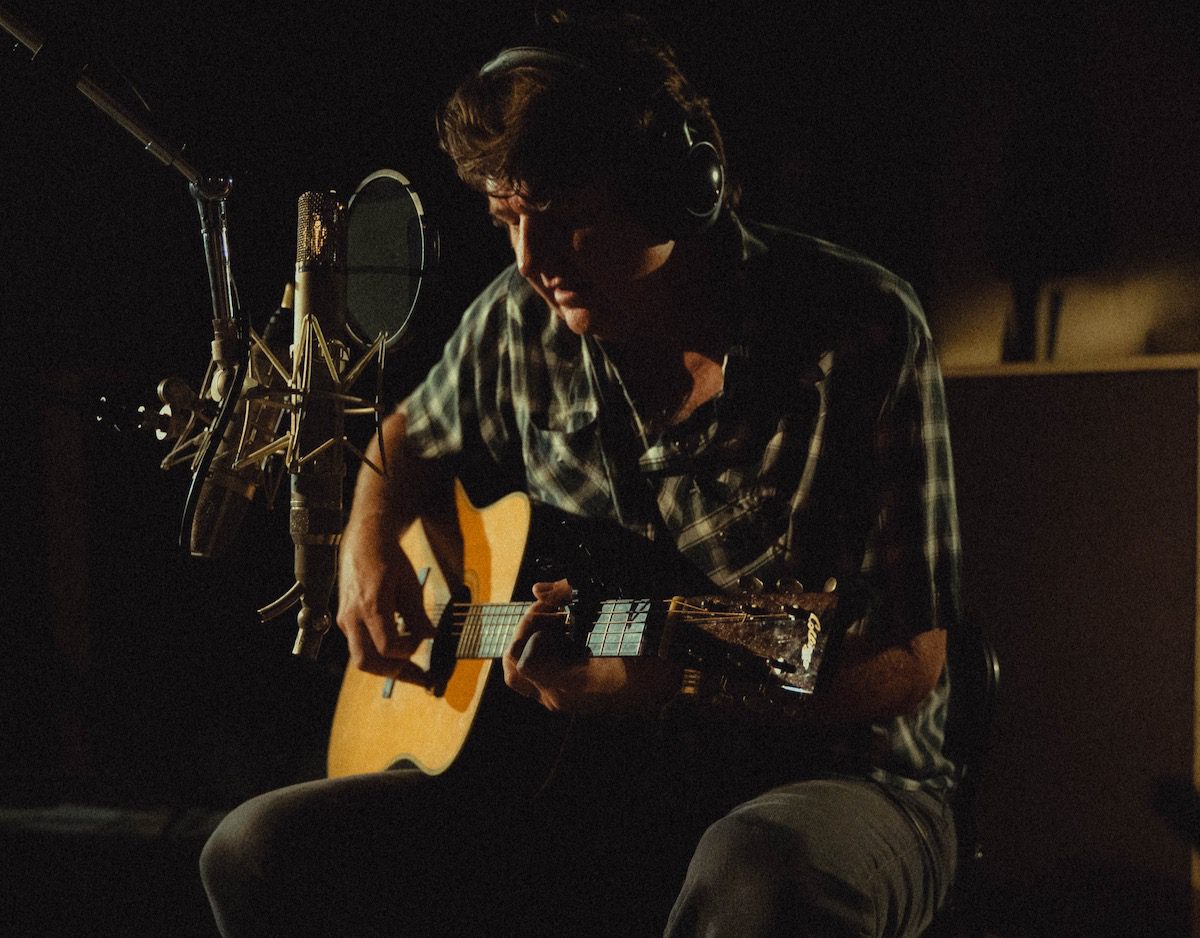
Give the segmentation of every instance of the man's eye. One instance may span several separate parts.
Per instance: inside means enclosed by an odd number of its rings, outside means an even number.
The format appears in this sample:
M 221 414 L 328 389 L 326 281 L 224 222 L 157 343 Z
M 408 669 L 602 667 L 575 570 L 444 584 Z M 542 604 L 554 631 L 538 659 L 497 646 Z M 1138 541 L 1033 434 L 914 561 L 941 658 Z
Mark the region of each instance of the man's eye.
M 502 230 L 506 230 L 513 226 L 513 223 L 495 216 L 491 216 L 492 225 L 496 228 Z

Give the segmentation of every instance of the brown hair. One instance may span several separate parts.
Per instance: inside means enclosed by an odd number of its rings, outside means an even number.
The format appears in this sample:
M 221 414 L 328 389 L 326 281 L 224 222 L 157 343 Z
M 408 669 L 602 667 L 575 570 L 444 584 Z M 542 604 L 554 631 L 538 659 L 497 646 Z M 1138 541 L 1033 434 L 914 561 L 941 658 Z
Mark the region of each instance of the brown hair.
M 615 177 L 633 205 L 652 203 L 657 189 L 657 175 L 663 170 L 662 137 L 687 123 L 714 146 L 724 162 L 723 141 L 707 100 L 695 92 L 679 69 L 674 51 L 639 16 L 594 16 L 578 22 L 559 15 L 523 44 L 564 53 L 565 61 L 533 61 L 508 67 L 485 69 L 465 79 L 438 114 L 440 147 L 453 159 L 460 179 L 476 190 L 510 192 L 538 200 L 549 198 L 556 189 L 584 183 L 605 176 Z

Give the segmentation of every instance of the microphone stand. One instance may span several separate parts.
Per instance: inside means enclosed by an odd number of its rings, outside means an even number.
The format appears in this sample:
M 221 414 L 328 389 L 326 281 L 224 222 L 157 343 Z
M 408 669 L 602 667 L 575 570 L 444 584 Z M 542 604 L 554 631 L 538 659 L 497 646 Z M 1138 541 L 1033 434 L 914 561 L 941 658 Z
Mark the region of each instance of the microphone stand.
M 282 452 L 293 479 L 293 535 L 298 551 L 296 584 L 281 597 L 258 612 L 264 622 L 300 604 L 299 627 L 293 653 L 314 659 L 331 621 L 328 598 L 336 572 L 336 552 L 340 537 L 342 450 L 347 449 L 380 475 L 386 474 L 344 437 L 342 416 L 373 413 L 382 455 L 381 387 L 378 383 L 373 404 L 350 394 L 351 387 L 373 361 L 382 377 L 388 337 L 381 332 L 355 365 L 346 368 L 338 341 L 326 342 L 319 319 L 307 311 L 296 321 L 296 353 L 289 371 L 255 332 L 237 300 L 230 258 L 227 206 L 233 183 L 227 178 L 204 175 L 137 112 L 121 103 L 87 72 L 89 67 L 48 45 L 41 34 L 0 5 L 0 25 L 59 78 L 70 83 L 108 117 L 131 134 L 153 156 L 185 177 L 198 210 L 212 302 L 212 353 L 197 400 L 166 378 L 158 393 L 166 405 L 189 412 L 175 445 L 162 462 L 164 470 L 179 464 L 193 445 L 199 449 L 192 460 L 192 477 L 180 531 L 180 545 L 187 551 L 199 496 L 251 369 L 251 349 L 255 348 L 285 386 L 259 399 L 291 412 L 291 429 L 248 455 L 239 450 L 233 469 Z M 325 400 L 329 426 L 303 428 L 302 413 L 321 406 Z M 330 324 L 339 334 L 345 325 L 343 316 Z M 219 405 L 215 419 L 206 403 Z M 312 375 L 322 376 L 316 387 Z M 320 514 L 319 525 L 310 520 Z
M 180 545 L 187 549 L 197 499 L 217 448 L 234 411 L 249 366 L 250 344 L 250 322 L 237 303 L 230 258 L 227 216 L 227 204 L 232 187 L 231 179 L 205 175 L 184 156 L 183 149 L 168 142 L 141 114 L 122 103 L 88 73 L 88 63 L 69 62 L 66 54 L 47 42 L 42 34 L 0 5 L 0 25 L 31 53 L 35 64 L 40 59 L 55 76 L 70 83 L 99 110 L 137 139 L 144 149 L 164 165 L 173 168 L 186 179 L 198 210 L 212 301 L 213 323 L 212 357 L 199 398 L 221 405 L 193 463 L 193 472 L 180 532 Z M 198 419 L 203 420 L 199 408 L 192 411 L 180 440 L 191 438 Z M 178 448 L 166 459 L 171 461 Z

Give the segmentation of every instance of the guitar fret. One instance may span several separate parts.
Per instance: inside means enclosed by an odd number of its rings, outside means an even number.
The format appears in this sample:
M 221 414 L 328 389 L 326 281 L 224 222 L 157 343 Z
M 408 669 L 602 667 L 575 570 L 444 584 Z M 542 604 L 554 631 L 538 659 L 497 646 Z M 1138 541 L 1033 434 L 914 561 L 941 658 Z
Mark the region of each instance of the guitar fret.
M 488 659 L 501 657 L 511 641 L 517 625 L 526 608 L 524 604 L 473 604 L 465 607 L 461 614 L 462 626 L 456 656 L 460 659 Z
M 607 657 L 629 657 L 641 655 L 646 624 L 651 605 L 650 600 L 621 600 L 604 602 L 595 625 L 588 636 L 587 645 L 593 655 Z
M 511 636 L 511 630 L 506 628 L 507 624 L 503 618 L 502 610 L 492 609 L 481 613 L 481 626 L 484 630 L 484 637 L 482 648 L 483 657 L 496 658 L 503 655 Z
M 527 607 L 524 603 L 465 604 L 455 614 L 459 622 L 459 638 L 455 656 L 460 659 L 493 659 L 501 657 L 507 649 Z M 644 642 L 647 623 L 652 604 L 650 600 L 611 600 L 603 603 L 586 640 L 589 651 L 597 657 L 634 657 L 644 654 Z

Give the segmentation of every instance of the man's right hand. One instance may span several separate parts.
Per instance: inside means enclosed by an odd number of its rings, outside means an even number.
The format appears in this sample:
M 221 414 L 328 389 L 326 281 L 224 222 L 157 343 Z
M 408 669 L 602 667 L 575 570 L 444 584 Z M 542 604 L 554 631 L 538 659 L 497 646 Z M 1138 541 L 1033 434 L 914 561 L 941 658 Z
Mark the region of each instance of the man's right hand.
M 422 641 L 435 633 L 421 604 L 421 589 L 414 570 L 394 539 L 376 525 L 361 524 L 347 529 L 342 541 L 339 580 L 339 606 L 337 624 L 346 637 L 351 663 L 363 671 L 423 685 L 427 684 L 427 673 L 409 660 Z
M 362 671 L 427 686 L 427 673 L 409 661 L 421 642 L 435 634 L 423 607 L 421 588 L 411 563 L 400 548 L 398 526 L 404 523 L 404 512 L 397 511 L 388 491 L 389 481 L 365 465 L 360 470 L 349 518 L 341 541 L 338 582 L 339 596 L 337 623 L 347 640 L 351 663 Z M 402 450 L 403 420 L 398 413 L 385 418 L 382 430 L 392 457 L 394 473 Z M 368 447 L 368 457 L 377 463 L 381 459 L 374 440 Z

